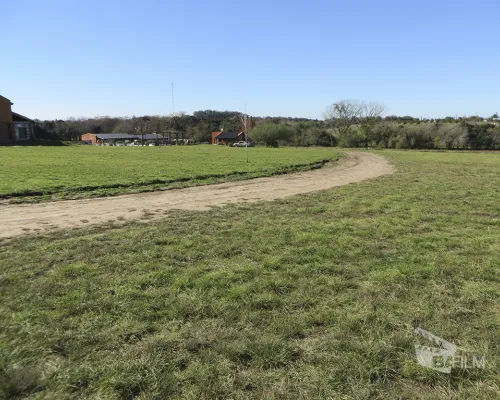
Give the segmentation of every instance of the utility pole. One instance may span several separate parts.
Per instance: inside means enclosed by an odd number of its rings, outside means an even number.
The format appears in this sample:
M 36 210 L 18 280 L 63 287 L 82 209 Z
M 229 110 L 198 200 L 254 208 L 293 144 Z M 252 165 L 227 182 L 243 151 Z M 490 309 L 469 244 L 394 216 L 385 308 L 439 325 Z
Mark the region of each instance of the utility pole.
M 245 109 L 244 126 L 245 131 L 246 153 L 246 160 L 247 164 L 249 162 L 248 153 L 248 146 L 249 148 L 248 137 L 247 121 L 247 117 L 246 106 L 245 104 Z
M 172 80 L 171 88 L 172 104 L 172 116 L 173 116 L 175 112 L 174 103 L 174 84 Z
M 174 84 L 172 80 L 171 89 L 172 107 L 171 124 L 171 128 L 173 131 L 174 127 L 175 110 L 174 103 Z M 178 134 L 176 134 L 176 147 L 178 144 Z
M 243 125 L 245 137 L 246 156 L 246 160 L 247 164 L 249 162 L 248 155 L 248 138 L 247 119 L 247 108 L 245 104 L 245 111 L 242 117 L 241 118 Z

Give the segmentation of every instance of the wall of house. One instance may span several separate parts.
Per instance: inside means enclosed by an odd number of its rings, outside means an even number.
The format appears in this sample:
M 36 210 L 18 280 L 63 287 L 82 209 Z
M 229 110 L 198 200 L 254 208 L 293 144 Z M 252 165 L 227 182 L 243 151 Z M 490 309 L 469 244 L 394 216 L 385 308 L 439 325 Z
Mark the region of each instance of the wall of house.
M 8 100 L 0 97 L 0 141 L 7 141 L 13 139 L 13 124 L 11 106 L 11 102 Z
M 13 122 L 15 134 L 14 139 L 17 140 L 33 140 L 35 139 L 32 124 L 28 122 Z
M 10 125 L 0 122 L 0 142 L 10 141 L 10 134 L 11 130 Z
M 13 122 L 12 115 L 11 105 L 10 101 L 7 100 L 3 98 L 0 98 L 0 122 L 7 123 L 11 124 Z
M 87 133 L 81 136 L 81 138 L 82 141 L 91 141 L 93 145 L 96 145 L 98 142 L 97 137 L 95 134 L 89 133 Z
M 239 136 L 238 138 L 229 138 L 220 140 L 219 142 L 225 145 L 231 145 L 239 141 L 240 140 Z
M 211 136 L 212 140 L 211 138 L 211 144 L 218 144 L 216 139 L 214 138 L 222 132 L 220 131 L 214 131 L 216 132 L 212 132 Z

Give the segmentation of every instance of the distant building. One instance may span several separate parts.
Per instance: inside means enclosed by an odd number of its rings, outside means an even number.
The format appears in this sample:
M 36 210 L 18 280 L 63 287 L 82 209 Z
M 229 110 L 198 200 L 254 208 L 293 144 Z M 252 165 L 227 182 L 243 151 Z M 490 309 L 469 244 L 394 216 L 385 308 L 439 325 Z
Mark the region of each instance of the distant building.
M 227 132 L 222 129 L 220 131 L 216 131 L 212 132 L 211 137 L 211 144 L 224 145 L 228 145 L 236 143 L 236 142 L 244 140 L 245 136 L 245 131 L 252 129 L 252 120 L 247 118 L 246 123 L 242 123 L 241 131 L 237 132 Z
M 244 132 L 226 132 L 223 130 L 219 131 L 212 132 L 212 144 L 223 145 L 225 145 L 232 144 L 241 140 L 243 140 Z
M 94 145 L 112 145 L 120 142 L 123 143 L 127 142 L 132 143 L 136 141 L 143 141 L 147 143 L 172 144 L 172 139 L 169 137 L 154 133 L 146 134 L 143 135 L 139 134 L 117 133 L 87 133 L 81 136 L 81 140 L 85 142 L 90 143 Z
M 33 123 L 34 121 L 26 117 L 11 111 L 11 107 L 13 104 L 10 100 L 0 95 L 0 142 L 20 141 L 27 140 L 36 140 L 33 128 Z

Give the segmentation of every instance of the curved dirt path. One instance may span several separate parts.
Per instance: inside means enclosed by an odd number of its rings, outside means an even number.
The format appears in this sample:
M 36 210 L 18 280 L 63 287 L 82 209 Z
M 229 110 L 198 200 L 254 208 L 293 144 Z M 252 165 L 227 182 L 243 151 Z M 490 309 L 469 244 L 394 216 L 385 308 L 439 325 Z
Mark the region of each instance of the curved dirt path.
M 124 195 L 113 197 L 71 200 L 34 204 L 0 205 L 0 240 L 26 234 L 42 233 L 58 229 L 75 228 L 99 223 L 159 218 L 171 210 L 206 210 L 210 207 L 239 202 L 252 202 L 264 200 L 272 200 L 298 194 L 340 186 L 393 173 L 395 170 L 385 158 L 368 152 L 349 152 L 334 166 L 329 166 L 316 170 L 299 173 L 188 188 Z

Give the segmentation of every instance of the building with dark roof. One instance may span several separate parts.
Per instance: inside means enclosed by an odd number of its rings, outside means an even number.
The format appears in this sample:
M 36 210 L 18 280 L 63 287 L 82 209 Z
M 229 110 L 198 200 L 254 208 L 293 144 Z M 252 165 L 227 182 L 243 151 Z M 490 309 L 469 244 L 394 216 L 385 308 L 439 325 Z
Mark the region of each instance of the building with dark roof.
M 111 144 L 115 144 L 118 142 L 140 142 L 143 140 L 148 143 L 171 144 L 173 140 L 169 137 L 154 133 L 144 134 L 112 133 L 87 133 L 81 136 L 82 141 L 96 145 Z
M 242 138 L 243 132 L 227 132 L 223 130 L 220 131 L 212 132 L 212 144 L 218 144 L 225 145 L 232 144 L 241 140 L 242 140 Z
M 0 95 L 0 142 L 18 141 L 27 140 L 36 140 L 33 128 L 33 120 L 12 111 L 11 107 L 13 104 L 10 100 Z

